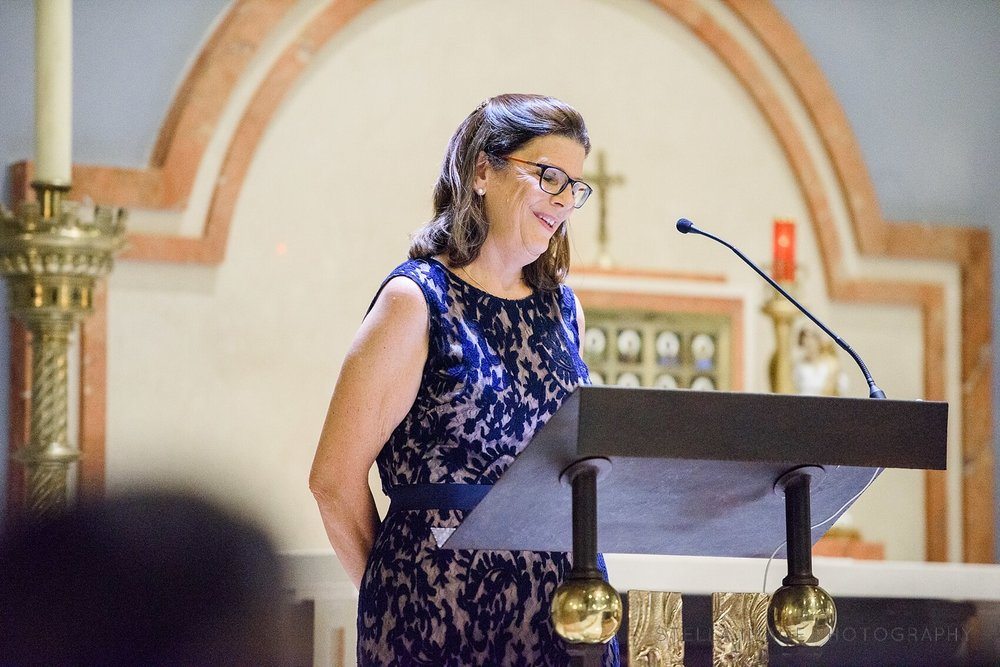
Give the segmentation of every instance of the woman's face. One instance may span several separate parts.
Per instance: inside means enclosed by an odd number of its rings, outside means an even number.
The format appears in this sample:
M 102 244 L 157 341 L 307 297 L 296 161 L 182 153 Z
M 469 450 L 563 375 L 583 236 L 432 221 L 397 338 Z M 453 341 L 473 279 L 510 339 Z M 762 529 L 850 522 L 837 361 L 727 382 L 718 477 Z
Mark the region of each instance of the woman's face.
M 547 194 L 539 185 L 539 167 L 508 160 L 499 170 L 495 170 L 481 157 L 475 188 L 484 188 L 485 213 L 489 224 L 488 242 L 525 265 L 531 263 L 547 250 L 551 238 L 567 221 L 574 210 L 574 201 L 571 187 L 567 187 L 558 195 Z M 533 139 L 511 153 L 509 157 L 560 168 L 572 179 L 581 179 L 585 154 L 584 147 L 574 139 L 556 135 L 547 135 Z

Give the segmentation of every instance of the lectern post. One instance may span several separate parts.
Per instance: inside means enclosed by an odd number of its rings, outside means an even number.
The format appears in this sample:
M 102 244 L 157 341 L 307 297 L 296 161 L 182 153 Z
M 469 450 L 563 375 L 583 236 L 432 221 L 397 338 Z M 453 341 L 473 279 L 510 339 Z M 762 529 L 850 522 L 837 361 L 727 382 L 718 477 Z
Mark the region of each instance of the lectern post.
M 611 464 L 606 458 L 588 458 L 574 464 L 561 475 L 561 480 L 565 485 L 568 481 L 572 488 L 573 544 L 573 567 L 569 578 L 575 579 L 598 579 L 602 578 L 597 565 L 597 483 L 601 476 L 610 470 Z
M 775 641 L 786 646 L 804 645 L 809 646 L 822 646 L 828 641 L 836 627 L 836 607 L 832 598 L 819 584 L 812 571 L 812 552 L 810 497 L 811 479 L 821 478 L 825 471 L 822 467 L 808 465 L 789 470 L 776 481 L 775 493 L 783 492 L 785 500 L 786 539 L 788 575 L 783 579 L 783 585 L 772 597 L 768 609 L 768 628 Z
M 824 469 L 818 466 L 804 466 L 792 470 L 782 475 L 775 484 L 775 492 L 781 492 L 785 499 L 786 539 L 788 574 L 783 581 L 784 585 L 818 585 L 818 579 L 813 575 L 811 555 L 812 542 L 810 532 L 811 523 L 810 488 L 812 477 L 822 475 Z
M 611 470 L 611 462 L 602 456 L 580 459 L 561 473 L 559 482 L 572 487 L 572 517 L 573 567 L 566 580 L 557 587 L 552 603 L 551 616 L 556 633 L 571 644 L 605 644 L 613 638 L 621 624 L 622 604 L 618 592 L 604 580 L 597 564 L 597 482 Z

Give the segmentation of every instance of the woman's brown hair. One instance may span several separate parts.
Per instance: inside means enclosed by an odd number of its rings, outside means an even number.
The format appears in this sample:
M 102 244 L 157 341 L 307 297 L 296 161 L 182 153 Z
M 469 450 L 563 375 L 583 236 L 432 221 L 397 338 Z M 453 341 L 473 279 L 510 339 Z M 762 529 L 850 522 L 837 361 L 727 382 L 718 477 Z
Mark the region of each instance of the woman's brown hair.
M 476 259 L 487 236 L 488 226 L 482 198 L 474 194 L 472 185 L 476 174 L 476 161 L 483 152 L 494 169 L 507 168 L 504 158 L 534 138 L 550 135 L 562 136 L 577 140 L 589 154 L 590 140 L 582 116 L 568 104 L 551 97 L 525 94 L 502 94 L 486 100 L 463 121 L 450 140 L 434 191 L 434 217 L 412 236 L 409 258 L 427 258 L 444 253 L 453 267 L 464 267 Z M 564 279 L 569 269 L 570 256 L 566 222 L 550 238 L 548 250 L 524 269 L 524 279 L 533 290 L 555 290 Z

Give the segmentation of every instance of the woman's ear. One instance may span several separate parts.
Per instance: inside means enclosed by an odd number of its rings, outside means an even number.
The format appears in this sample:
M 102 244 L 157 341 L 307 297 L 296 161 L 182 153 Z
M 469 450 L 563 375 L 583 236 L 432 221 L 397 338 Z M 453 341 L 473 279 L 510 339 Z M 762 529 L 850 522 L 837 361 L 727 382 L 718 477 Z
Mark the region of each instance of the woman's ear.
M 475 176 L 473 184 L 473 188 L 477 193 L 481 190 L 485 193 L 488 183 L 488 176 L 490 169 L 489 161 L 484 151 L 480 151 L 477 157 L 476 163 Z

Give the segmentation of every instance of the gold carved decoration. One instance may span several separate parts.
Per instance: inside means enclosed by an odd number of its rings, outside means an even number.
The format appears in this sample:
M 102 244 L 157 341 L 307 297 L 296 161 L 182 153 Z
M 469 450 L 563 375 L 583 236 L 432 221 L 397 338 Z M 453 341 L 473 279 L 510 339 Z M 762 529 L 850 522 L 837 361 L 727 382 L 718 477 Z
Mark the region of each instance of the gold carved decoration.
M 768 664 L 768 651 L 767 616 L 769 595 L 756 593 L 712 593 L 713 619 L 713 666 L 718 667 L 755 667 Z
M 682 603 L 681 594 L 655 591 L 629 590 L 628 595 L 628 664 L 634 667 L 679 667 L 684 665 L 684 642 L 682 622 Z

